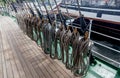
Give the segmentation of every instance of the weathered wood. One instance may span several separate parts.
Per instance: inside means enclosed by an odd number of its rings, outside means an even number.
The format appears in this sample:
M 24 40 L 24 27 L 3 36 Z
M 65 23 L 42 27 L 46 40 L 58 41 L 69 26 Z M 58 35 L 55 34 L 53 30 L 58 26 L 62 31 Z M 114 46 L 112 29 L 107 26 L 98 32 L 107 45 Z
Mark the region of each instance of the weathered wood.
M 2 48 L 3 44 L 2 42 L 2 38 L 1 29 L 0 32 L 0 78 L 3 78 L 3 69 L 2 58 L 3 46 Z
M 4 78 L 8 78 L 7 71 L 5 58 L 4 53 L 4 49 L 6 49 L 6 47 L 4 47 L 5 43 L 4 36 L 6 35 L 2 33 L 2 44 L 3 42 L 2 48 L 3 48 L 2 52 L 2 56 L 0 57 L 2 57 L 2 61 L 3 71 L 3 76 Z

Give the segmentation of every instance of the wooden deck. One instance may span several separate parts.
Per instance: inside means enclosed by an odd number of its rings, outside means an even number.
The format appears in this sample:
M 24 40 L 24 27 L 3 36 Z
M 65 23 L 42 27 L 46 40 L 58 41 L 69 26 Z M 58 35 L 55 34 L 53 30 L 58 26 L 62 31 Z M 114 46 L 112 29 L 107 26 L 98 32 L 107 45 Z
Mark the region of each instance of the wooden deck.
M 24 34 L 23 33 L 18 26 L 14 21 L 12 18 L 3 16 L 0 16 L 0 78 L 74 78 L 74 77 L 70 70 L 67 70 L 63 64 L 60 61 L 56 60 L 52 60 L 49 56 L 49 55 L 44 54 L 44 53 L 41 48 L 36 45 L 36 43 L 29 38 Z

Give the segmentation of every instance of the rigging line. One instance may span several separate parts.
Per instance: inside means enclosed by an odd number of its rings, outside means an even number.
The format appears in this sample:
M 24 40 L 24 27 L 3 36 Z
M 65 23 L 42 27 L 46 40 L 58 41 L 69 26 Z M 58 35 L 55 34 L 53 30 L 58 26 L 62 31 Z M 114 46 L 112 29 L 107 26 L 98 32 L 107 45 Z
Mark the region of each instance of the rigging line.
M 49 22 L 52 26 L 52 21 L 49 15 L 48 9 L 47 8 L 43 0 L 41 0 L 42 3 L 46 11 L 48 20 L 49 20 Z
M 64 26 L 66 30 L 67 28 L 65 27 L 67 27 L 66 23 L 66 19 L 65 18 L 61 12 L 60 8 L 59 8 L 56 0 L 54 0 L 56 6 L 60 17 L 60 21 Z
M 66 9 L 68 16 L 70 17 L 70 14 L 67 7 L 66 2 L 65 0 L 64 1 L 64 2 Z M 71 25 L 72 24 L 71 19 L 71 17 L 70 20 Z
M 38 0 L 35 0 L 37 3 L 40 10 L 43 16 L 43 12 L 41 7 L 43 6 L 40 6 L 41 2 L 40 4 Z

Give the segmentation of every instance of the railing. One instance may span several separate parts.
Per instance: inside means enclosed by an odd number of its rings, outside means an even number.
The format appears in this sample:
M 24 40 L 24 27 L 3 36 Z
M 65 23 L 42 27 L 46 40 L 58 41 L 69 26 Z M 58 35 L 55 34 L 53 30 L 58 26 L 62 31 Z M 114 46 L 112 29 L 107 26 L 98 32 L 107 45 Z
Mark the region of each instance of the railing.
M 99 53 L 100 53 L 92 49 L 91 51 L 92 51 L 92 53 L 96 55 L 97 54 L 97 56 L 95 57 L 99 56 L 108 60 L 108 61 L 111 62 L 112 65 L 114 65 L 114 66 L 119 68 L 120 67 L 120 62 L 116 61 L 116 60 L 114 60 Z M 89 39 L 91 35 L 91 33 L 94 33 L 118 41 L 119 43 L 120 39 L 112 36 L 111 36 L 95 31 L 91 29 L 92 28 L 92 20 L 90 20 L 91 22 L 89 27 Z M 93 43 L 99 45 L 99 46 L 103 47 L 111 51 L 113 51 L 118 53 L 120 53 L 120 51 L 116 49 L 109 47 L 110 46 L 105 45 L 95 41 L 93 41 Z M 102 60 L 107 61 L 103 59 Z M 113 64 L 114 62 L 115 64 Z M 101 58 L 100 58 L 101 59 Z M 118 58 L 119 59 L 119 58 Z

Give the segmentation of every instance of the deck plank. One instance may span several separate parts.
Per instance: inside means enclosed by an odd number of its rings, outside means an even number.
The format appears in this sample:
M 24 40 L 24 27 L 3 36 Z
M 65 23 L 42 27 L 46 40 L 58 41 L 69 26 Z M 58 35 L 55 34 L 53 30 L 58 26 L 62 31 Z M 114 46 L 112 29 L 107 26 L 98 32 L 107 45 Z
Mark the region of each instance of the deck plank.
M 3 68 L 2 61 L 2 57 L 3 47 L 1 46 L 3 46 L 2 42 L 2 38 L 1 29 L 0 31 L 0 78 L 3 78 Z
M 2 53 L 2 57 L 1 55 L 2 59 L 3 71 L 3 78 L 8 78 L 7 69 L 5 58 L 4 53 L 4 49 L 6 49 L 5 41 L 4 38 L 5 34 L 3 32 L 2 35 L 2 45 L 3 43 L 2 48 L 3 48 Z M 2 26 L 2 25 L 1 24 L 1 26 Z M 1 30 L 1 32 L 2 32 L 2 31 Z M 4 48 L 4 46 L 5 46 L 5 47 Z
M 34 78 L 33 72 L 32 74 L 31 72 L 33 71 L 29 71 L 32 69 L 28 66 L 31 66 L 27 64 L 20 52 L 19 47 L 18 49 L 16 41 L 13 37 L 15 37 L 13 35 L 9 33 L 10 36 L 12 36 L 12 39 L 11 37 L 8 38 L 12 40 L 11 41 L 12 46 L 14 49 L 21 63 L 23 68 L 24 68 L 26 75 L 28 78 Z
M 47 59 L 47 62 L 45 63 L 49 63 L 47 64 L 49 66 L 46 66 L 46 64 L 44 63 L 43 63 L 45 67 L 46 67 L 48 68 L 46 68 L 49 73 L 51 74 L 52 78 L 57 78 L 57 75 L 54 74 L 54 71 L 50 71 L 53 69 L 51 68 L 50 67 L 48 64 L 50 63 Z M 35 55 L 41 55 L 37 58 L 40 60 L 41 60 L 42 57 L 44 58 L 46 57 L 43 57 L 44 55 L 39 54 L 39 53 L 39 51 L 37 50 L 38 51 L 34 50 L 36 52 L 38 52 L 38 53 L 38 54 Z M 29 46 L 30 48 L 34 48 L 35 45 L 30 47 L 30 44 Z M 30 55 L 30 57 L 31 57 L 31 56 Z M 41 57 L 41 58 L 40 59 L 40 57 Z M 40 62 L 39 61 L 39 63 L 40 63 Z
M 44 76 L 45 76 L 46 78 L 50 78 L 50 74 L 45 70 L 45 66 L 43 66 L 43 64 L 41 63 L 43 61 L 40 59 L 40 61 L 38 62 L 38 59 L 35 58 L 38 55 L 34 54 L 34 52 L 36 50 L 32 51 L 32 49 L 29 48 L 33 48 L 28 46 L 33 46 L 29 44 L 29 45 L 26 45 L 26 47 L 24 48 L 29 49 L 26 51 L 27 52 L 26 55 L 23 55 L 24 57 L 26 57 L 26 60 L 28 60 L 30 63 L 33 63 L 34 62 L 35 64 L 38 65 L 37 67 L 39 67 L 39 65 L 42 71 L 44 71 L 43 74 L 45 74 Z M 26 57 L 26 55 L 29 55 L 29 57 L 28 56 Z M 42 66 L 42 69 L 41 66 Z M 18 41 L 19 42 L 19 41 Z M 40 64 L 39 63 L 40 63 Z M 41 65 L 40 64 L 41 64 Z M 43 68 L 44 68 L 44 69 Z M 41 77 L 41 76 L 40 77 Z M 51 78 L 52 78 L 52 77 Z
M 14 76 L 13 77 L 13 72 L 11 62 L 12 59 L 10 59 L 10 55 L 9 54 L 11 50 L 11 49 L 8 42 L 7 43 L 7 38 L 5 33 L 1 33 L 3 34 L 3 39 L 4 40 L 3 43 L 4 41 L 3 46 L 4 51 L 3 49 L 5 61 L 6 62 L 6 66 L 7 74 L 9 78 L 13 78 Z

